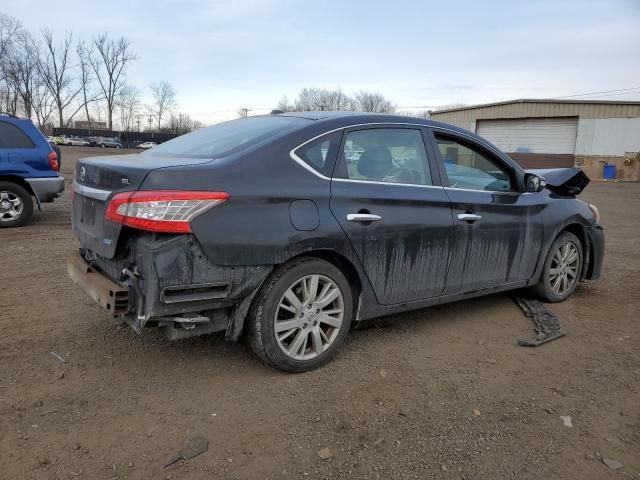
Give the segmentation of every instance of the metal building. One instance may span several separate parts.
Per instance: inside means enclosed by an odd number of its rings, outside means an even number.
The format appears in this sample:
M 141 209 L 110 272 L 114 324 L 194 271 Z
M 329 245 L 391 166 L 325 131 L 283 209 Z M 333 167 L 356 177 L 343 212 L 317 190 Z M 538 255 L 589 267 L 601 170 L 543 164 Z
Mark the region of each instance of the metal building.
M 481 135 L 499 147 L 526 168 L 550 168 L 572 166 L 581 166 L 591 179 L 602 178 L 603 165 L 612 164 L 616 166 L 616 179 L 640 181 L 640 102 L 616 101 L 552 100 L 521 99 L 510 101 L 454 108 L 432 112 L 431 119 L 456 125 Z

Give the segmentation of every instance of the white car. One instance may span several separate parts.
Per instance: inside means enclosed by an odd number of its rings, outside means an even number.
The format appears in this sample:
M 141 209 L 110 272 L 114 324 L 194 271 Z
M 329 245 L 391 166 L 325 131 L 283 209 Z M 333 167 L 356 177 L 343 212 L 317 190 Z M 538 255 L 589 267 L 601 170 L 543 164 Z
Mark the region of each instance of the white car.
M 85 140 L 78 138 L 64 138 L 64 145 L 71 146 L 91 146 L 91 143 Z
M 156 146 L 158 144 L 154 142 L 143 142 L 143 143 L 138 144 L 136 148 L 145 149 L 149 149 Z

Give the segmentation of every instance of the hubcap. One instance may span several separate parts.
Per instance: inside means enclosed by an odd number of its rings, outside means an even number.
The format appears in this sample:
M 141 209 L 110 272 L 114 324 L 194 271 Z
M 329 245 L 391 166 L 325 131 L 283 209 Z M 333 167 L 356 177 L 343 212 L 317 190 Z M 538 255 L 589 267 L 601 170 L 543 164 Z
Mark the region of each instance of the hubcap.
M 563 295 L 571 289 L 577 280 L 579 264 L 579 256 L 578 247 L 572 242 L 568 241 L 560 245 L 552 257 L 550 268 L 550 282 L 552 290 L 556 295 Z
M 0 191 L 0 221 L 5 222 L 11 221 L 18 217 L 23 212 L 24 205 L 20 197 L 16 196 L 13 192 L 7 191 Z
M 306 360 L 314 358 L 323 353 L 334 341 L 338 335 L 343 322 L 344 314 L 344 302 L 342 293 L 336 283 L 326 276 L 316 274 L 306 276 L 293 283 L 282 296 L 276 310 L 274 322 L 274 329 L 278 344 L 283 352 L 291 358 L 298 360 Z

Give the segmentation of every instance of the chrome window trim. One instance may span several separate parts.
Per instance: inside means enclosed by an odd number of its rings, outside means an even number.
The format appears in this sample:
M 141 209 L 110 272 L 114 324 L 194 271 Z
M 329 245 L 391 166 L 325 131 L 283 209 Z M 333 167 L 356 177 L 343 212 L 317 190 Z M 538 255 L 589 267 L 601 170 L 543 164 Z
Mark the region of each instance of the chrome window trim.
M 82 185 L 74 181 L 73 186 L 74 192 L 86 197 L 95 199 L 97 200 L 106 201 L 113 191 L 99 189 Z
M 445 187 L 438 185 L 439 186 L 434 185 L 414 184 L 399 183 L 378 181 L 367 180 L 351 179 L 333 178 L 333 182 L 354 183 L 359 183 L 381 185 L 406 186 L 408 187 L 431 188 L 442 189 Z
M 291 159 L 316 176 L 324 180 L 330 181 L 333 179 L 322 174 L 308 164 L 296 154 L 296 150 L 313 141 L 321 137 L 337 131 L 358 127 L 377 126 L 394 126 L 398 125 L 405 126 L 410 126 L 450 132 L 456 135 L 465 137 L 473 141 L 477 142 L 476 138 L 468 134 L 444 127 L 438 126 L 432 126 L 416 123 L 412 123 L 404 122 L 400 123 L 376 122 L 356 124 L 339 127 L 322 133 L 298 145 L 290 150 L 289 154 Z M 380 182 L 350 179 L 333 178 L 334 181 L 365 183 L 419 187 L 444 188 L 452 188 L 441 186 L 393 183 L 389 182 Z M 498 150 L 490 144 L 483 142 L 483 146 L 494 153 L 504 161 L 503 157 L 504 153 Z M 507 163 L 524 172 L 516 163 L 512 161 Z M 485 190 L 456 189 L 479 192 L 493 192 Z M 496 191 L 493 193 L 508 193 L 521 194 L 524 192 L 504 192 Z

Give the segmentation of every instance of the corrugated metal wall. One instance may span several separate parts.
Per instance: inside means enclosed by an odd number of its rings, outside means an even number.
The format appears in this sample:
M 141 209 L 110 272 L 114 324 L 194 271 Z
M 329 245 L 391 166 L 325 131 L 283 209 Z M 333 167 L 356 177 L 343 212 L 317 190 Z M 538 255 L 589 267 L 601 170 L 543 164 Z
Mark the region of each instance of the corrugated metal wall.
M 465 109 L 441 112 L 432 112 L 431 117 L 434 120 L 452 124 L 475 132 L 476 120 L 487 119 L 527 118 L 544 117 L 564 117 L 577 116 L 581 118 L 619 118 L 640 117 L 640 104 L 575 103 L 534 102 L 517 102 L 483 107 L 472 107 Z
M 624 156 L 626 152 L 640 152 L 640 118 L 618 118 L 596 119 L 584 119 L 580 118 L 578 126 L 578 132 L 575 151 L 576 155 Z

